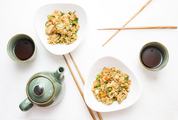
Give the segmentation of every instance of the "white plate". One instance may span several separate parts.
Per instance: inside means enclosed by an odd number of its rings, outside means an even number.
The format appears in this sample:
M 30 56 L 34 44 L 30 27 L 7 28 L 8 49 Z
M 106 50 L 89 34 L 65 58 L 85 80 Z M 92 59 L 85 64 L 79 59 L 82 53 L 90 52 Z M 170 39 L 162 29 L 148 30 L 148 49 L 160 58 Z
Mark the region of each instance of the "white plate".
M 43 6 L 37 11 L 35 19 L 35 28 L 39 37 L 41 42 L 47 50 L 53 54 L 57 55 L 61 55 L 66 54 L 74 50 L 80 43 L 84 38 L 85 34 L 84 35 L 86 28 L 86 15 L 84 9 L 77 5 L 73 4 L 63 4 L 58 3 L 54 4 L 50 4 Z M 55 10 L 60 10 L 64 12 L 72 11 L 76 11 L 76 13 L 79 19 L 79 23 L 80 27 L 78 32 L 77 33 L 78 37 L 76 41 L 73 43 L 69 45 L 60 45 L 62 44 L 52 45 L 48 44 L 47 35 L 45 33 L 45 24 L 47 20 L 47 16 L 53 12 Z
M 132 105 L 137 101 L 141 94 L 141 87 L 139 82 L 136 77 L 130 69 L 120 61 L 118 59 L 111 57 L 104 57 L 102 58 L 101 58 L 95 62 L 91 69 L 87 80 L 84 89 L 84 97 L 87 105 L 92 109 L 99 112 L 108 112 L 120 110 L 124 109 Z M 119 104 L 116 102 L 110 105 L 106 105 L 102 103 L 97 101 L 97 100 L 94 96 L 91 90 L 93 82 L 95 79 L 97 74 L 100 73 L 103 68 L 104 67 L 116 67 L 120 68 L 120 69 L 128 74 L 131 80 L 130 92 L 128 94 L 127 98 L 120 104 Z

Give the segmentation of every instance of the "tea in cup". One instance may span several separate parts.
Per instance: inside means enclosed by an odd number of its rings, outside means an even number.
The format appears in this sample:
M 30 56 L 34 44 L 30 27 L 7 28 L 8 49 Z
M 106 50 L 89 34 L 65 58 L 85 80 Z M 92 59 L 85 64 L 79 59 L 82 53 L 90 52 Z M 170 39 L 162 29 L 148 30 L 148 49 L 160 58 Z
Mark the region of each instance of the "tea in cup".
M 36 50 L 35 44 L 31 37 L 27 36 L 29 35 L 22 34 L 18 34 L 14 36 L 9 40 L 7 47 L 7 50 L 8 54 L 10 57 L 11 58 L 15 61 L 18 62 L 24 62 L 32 60 L 34 57 Z
M 144 67 L 145 68 L 152 71 L 156 71 L 160 70 L 165 67 L 168 61 L 169 57 L 168 51 L 166 47 L 162 44 L 157 42 L 152 42 L 145 44 L 142 48 L 140 54 L 140 60 L 142 64 Z

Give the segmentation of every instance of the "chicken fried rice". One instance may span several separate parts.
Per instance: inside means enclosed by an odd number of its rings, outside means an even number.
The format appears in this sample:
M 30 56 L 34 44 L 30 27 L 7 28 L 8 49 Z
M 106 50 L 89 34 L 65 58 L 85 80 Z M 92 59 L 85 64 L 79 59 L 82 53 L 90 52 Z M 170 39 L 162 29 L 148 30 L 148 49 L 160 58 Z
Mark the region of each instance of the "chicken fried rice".
M 101 73 L 98 74 L 95 81 L 93 83 L 92 87 L 92 91 L 94 95 L 98 101 L 108 105 L 114 103 L 112 102 L 116 101 L 120 104 L 122 101 L 126 99 L 128 94 L 131 83 L 131 80 L 129 79 L 129 75 L 123 72 L 119 69 L 115 67 L 104 67 L 101 72 Z
M 52 13 L 53 14 L 48 15 L 46 24 L 45 25 L 45 31 L 48 36 L 48 43 L 51 44 L 64 44 L 68 45 L 76 41 L 77 37 L 77 32 L 79 29 L 78 18 L 75 12 L 76 11 L 72 12 L 70 11 L 66 13 L 65 13 L 61 11 L 57 10 Z

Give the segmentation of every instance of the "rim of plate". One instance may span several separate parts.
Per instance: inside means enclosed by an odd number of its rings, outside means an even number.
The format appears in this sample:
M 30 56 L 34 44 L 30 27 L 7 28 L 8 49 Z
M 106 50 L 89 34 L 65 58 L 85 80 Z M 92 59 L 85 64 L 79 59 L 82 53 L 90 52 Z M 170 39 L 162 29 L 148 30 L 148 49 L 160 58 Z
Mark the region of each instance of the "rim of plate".
M 78 4 L 70 3 L 48 3 L 50 4 L 45 4 L 41 6 L 37 9 L 35 13 L 34 26 L 36 34 L 38 38 L 38 39 L 44 48 L 51 53 L 55 55 L 64 55 L 69 53 L 73 51 L 79 47 L 82 42 L 83 41 L 84 41 L 86 35 L 87 29 L 87 16 L 86 12 L 84 8 Z M 67 49 L 65 50 L 61 50 L 64 52 L 55 52 L 58 50 L 54 50 L 55 48 L 52 50 L 53 45 L 50 49 L 49 45 L 47 45 L 42 38 L 43 38 L 38 29 L 41 29 L 37 27 L 37 21 L 39 13 L 44 9 L 46 9 L 46 7 L 50 6 L 76 6 L 75 7 L 80 9 L 81 13 L 83 13 L 84 18 L 83 23 L 85 23 L 81 26 L 83 26 L 82 29 L 80 27 L 79 30 L 78 37 L 76 41 L 75 42 L 71 44 L 66 46 L 67 45 L 64 45 L 58 44 L 53 47 L 59 46 L 57 47 L 65 47 L 62 49 Z M 47 35 L 45 40 L 47 41 Z M 71 8 L 69 7 L 69 11 Z M 81 33 L 79 32 L 82 31 Z M 80 17 L 79 15 L 78 17 Z M 59 8 L 60 10 L 60 7 Z M 81 34 L 83 35 L 80 35 Z M 80 36 L 82 37 L 79 37 Z
M 89 107 L 93 110 L 94 110 L 98 112 L 111 112 L 123 110 L 128 108 L 132 106 L 137 103 L 137 102 L 141 96 L 142 94 L 142 88 L 141 81 L 137 79 L 137 77 L 131 70 L 126 64 L 125 66 L 125 63 L 118 59 L 112 56 L 103 56 L 99 58 L 95 60 L 95 61 L 90 68 L 88 75 L 87 80 L 84 87 L 84 97 L 85 101 L 88 106 Z M 134 77 L 139 87 L 139 92 L 135 100 L 130 103 L 127 105 L 126 106 L 126 107 L 118 109 L 119 108 L 111 109 L 107 109 L 109 110 L 103 109 L 105 110 L 100 109 L 96 109 L 95 107 L 94 109 L 89 105 L 91 105 L 86 96 L 86 95 L 90 95 L 85 93 L 88 91 L 88 87 L 90 87 L 89 83 L 93 81 L 91 80 L 89 80 L 89 75 L 90 75 L 92 70 L 95 66 L 97 62 L 101 61 L 103 59 L 109 59 L 107 58 L 112 59 L 113 59 L 117 61 L 117 62 L 122 64 Z M 96 101 L 99 103 L 97 100 Z

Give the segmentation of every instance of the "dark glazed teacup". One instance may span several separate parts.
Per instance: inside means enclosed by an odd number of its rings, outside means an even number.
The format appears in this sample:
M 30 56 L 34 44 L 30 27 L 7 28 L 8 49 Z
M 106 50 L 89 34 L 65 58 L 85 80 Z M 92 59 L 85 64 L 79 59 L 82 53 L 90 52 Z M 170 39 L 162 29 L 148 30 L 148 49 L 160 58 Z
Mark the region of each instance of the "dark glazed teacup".
M 142 48 L 140 52 L 140 54 L 139 58 L 141 63 L 144 67 L 145 68 L 148 70 L 154 71 L 158 71 L 164 68 L 168 62 L 169 58 L 169 54 L 167 48 L 162 44 L 158 42 L 150 42 L 146 44 L 142 47 Z
M 25 62 L 30 61 L 34 58 L 36 51 L 36 47 L 34 42 L 32 38 L 25 34 L 18 34 L 14 36 L 13 36 L 9 41 L 7 45 L 7 52 L 10 58 L 16 62 L 20 63 L 24 63 Z

